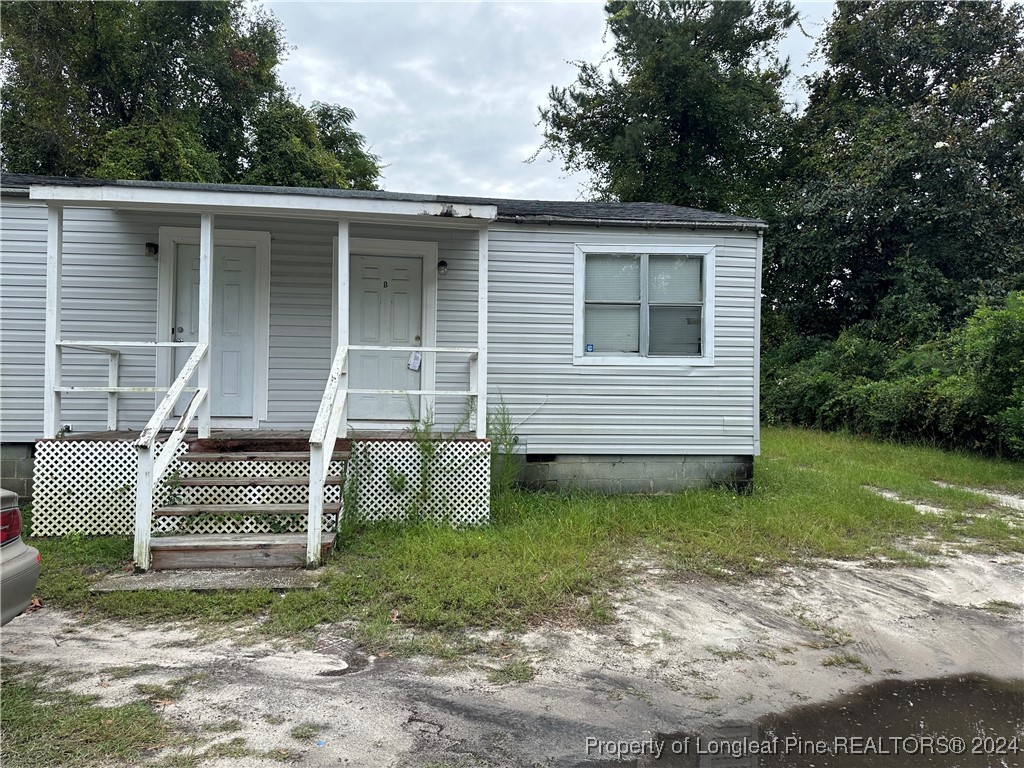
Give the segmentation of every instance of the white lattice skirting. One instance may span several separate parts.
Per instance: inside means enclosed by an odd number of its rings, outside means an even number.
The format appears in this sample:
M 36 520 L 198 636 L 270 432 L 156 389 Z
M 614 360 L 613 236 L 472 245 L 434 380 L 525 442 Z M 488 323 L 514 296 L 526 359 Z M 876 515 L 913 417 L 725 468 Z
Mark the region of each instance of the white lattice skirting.
M 413 441 L 371 440 L 354 442 L 349 464 L 333 463 L 330 475 L 346 474 L 345 487 L 328 485 L 325 492 L 327 506 L 344 500 L 347 513 L 372 521 L 398 521 L 424 519 L 459 526 L 481 524 L 489 519 L 490 444 L 471 440 L 439 441 L 421 445 Z M 32 535 L 45 536 L 72 534 L 133 535 L 137 452 L 132 441 L 41 441 L 36 448 Z M 177 486 L 175 477 L 293 477 L 309 475 L 308 461 L 190 462 L 173 461 L 164 481 L 154 489 L 154 504 L 307 504 L 308 486 Z M 305 531 L 305 516 L 206 515 L 186 518 L 155 517 L 153 533 L 264 533 Z M 324 530 L 334 530 L 338 523 L 336 515 L 324 514 Z
M 354 442 L 348 467 L 348 480 L 345 491 L 346 503 L 351 505 L 353 500 L 361 518 L 372 521 L 399 520 L 426 520 L 458 526 L 476 525 L 489 520 L 490 480 L 489 442 L 469 440 L 439 441 L 422 444 L 411 441 L 368 440 Z

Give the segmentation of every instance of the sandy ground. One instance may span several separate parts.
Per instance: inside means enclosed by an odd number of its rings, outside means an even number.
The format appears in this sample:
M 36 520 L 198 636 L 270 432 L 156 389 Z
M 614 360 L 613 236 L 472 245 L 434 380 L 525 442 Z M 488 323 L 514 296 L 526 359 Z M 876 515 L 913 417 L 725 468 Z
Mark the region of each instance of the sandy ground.
M 815 569 L 795 568 L 740 586 L 699 580 L 671 581 L 655 568 L 643 572 L 629 591 L 617 597 L 618 623 L 601 632 L 545 628 L 523 635 L 517 657 L 527 659 L 538 672 L 531 683 L 499 685 L 488 682 L 487 671 L 503 661 L 483 656 L 440 668 L 434 659 L 367 659 L 338 633 L 325 628 L 315 650 L 247 644 L 230 638 L 203 640 L 192 631 L 171 625 L 138 629 L 114 621 L 83 625 L 67 613 L 46 609 L 19 618 L 2 632 L 4 664 L 26 662 L 50 666 L 52 684 L 99 696 L 106 705 L 138 699 L 137 685 L 188 679 L 182 696 L 157 705 L 180 729 L 222 742 L 241 737 L 250 751 L 267 753 L 203 762 L 221 767 L 278 765 L 275 750 L 293 753 L 289 763 L 303 766 L 572 765 L 588 761 L 587 740 L 644 740 L 656 732 L 699 731 L 725 721 L 744 721 L 810 701 L 823 701 L 870 682 L 891 678 L 926 678 L 971 671 L 1006 678 L 1024 676 L 1024 617 L 1019 609 L 1003 615 L 983 608 L 991 601 L 1021 604 L 1024 587 L 1024 559 L 963 554 L 928 569 L 879 569 L 856 563 L 826 563 Z M 859 658 L 859 665 L 826 666 L 824 662 L 842 652 Z M 229 720 L 239 720 L 240 731 L 219 735 L 207 730 Z M 291 735 L 303 723 L 318 723 L 316 735 Z
M 210 745 L 242 739 L 246 755 L 205 759 L 200 764 L 225 768 L 281 765 L 318 766 L 562 766 L 608 764 L 587 743 L 611 741 L 642 742 L 657 733 L 700 732 L 811 702 L 823 702 L 864 685 L 886 679 L 920 679 L 975 672 L 1003 678 L 1024 678 L 1024 557 L 971 554 L 948 550 L 928 568 L 884 568 L 856 562 L 824 562 L 815 567 L 789 568 L 759 580 L 729 585 L 700 578 L 674 579 L 655 567 L 639 567 L 632 586 L 612 598 L 619 621 L 600 631 L 546 627 L 511 640 L 506 659 L 481 654 L 446 663 L 427 658 L 366 658 L 339 627 L 321 627 L 313 650 L 288 643 L 252 645 L 245 627 L 234 637 L 204 638 L 193 626 L 163 625 L 140 628 L 112 621 L 85 624 L 69 614 L 46 608 L 16 619 L 0 633 L 4 665 L 26 663 L 48 667 L 50 685 L 96 696 L 108 706 L 141 698 L 136 686 L 179 684 L 179 693 L 155 704 L 179 730 L 200 737 L 193 754 L 207 752 Z M 488 681 L 489 671 L 511 660 L 527 661 L 537 674 L 531 682 L 501 685 Z M 146 762 L 159 762 L 182 748 L 157 751 Z M 236 730 L 216 732 L 227 721 Z

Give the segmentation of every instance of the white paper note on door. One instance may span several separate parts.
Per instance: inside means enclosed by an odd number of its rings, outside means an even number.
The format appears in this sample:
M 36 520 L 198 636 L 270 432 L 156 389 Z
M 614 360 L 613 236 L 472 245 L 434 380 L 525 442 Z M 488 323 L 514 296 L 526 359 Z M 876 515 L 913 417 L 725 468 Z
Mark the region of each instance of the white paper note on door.
M 420 369 L 422 356 L 420 351 L 415 351 L 410 354 L 410 357 L 408 363 L 408 369 L 412 371 L 417 371 Z

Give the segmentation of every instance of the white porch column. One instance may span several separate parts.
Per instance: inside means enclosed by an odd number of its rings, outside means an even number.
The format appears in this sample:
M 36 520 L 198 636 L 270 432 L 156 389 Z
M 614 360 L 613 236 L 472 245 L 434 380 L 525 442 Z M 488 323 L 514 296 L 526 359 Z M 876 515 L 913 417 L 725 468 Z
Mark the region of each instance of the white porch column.
M 340 220 L 338 224 L 335 259 L 337 280 L 336 293 L 338 305 L 337 312 L 337 335 L 338 349 L 347 348 L 350 343 L 350 234 L 348 221 Z M 347 437 L 347 423 L 348 403 L 347 396 L 343 407 L 338 436 L 342 438 Z M 333 451 L 333 446 L 329 446 L 327 454 L 328 464 Z M 347 387 L 347 375 L 341 379 L 343 385 Z
M 198 343 L 209 345 L 211 340 L 212 310 L 213 248 L 214 214 L 205 213 L 201 215 L 200 240 L 200 268 L 198 322 Z M 200 407 L 198 415 L 198 430 L 200 438 L 208 438 L 210 434 L 211 403 L 213 398 L 211 387 L 211 362 L 212 352 L 209 348 L 200 362 L 197 371 L 198 387 L 208 391 Z
M 478 332 L 477 395 L 476 438 L 481 439 L 486 437 L 487 405 L 487 395 L 488 311 L 488 230 L 485 225 L 479 232 L 478 289 Z
M 55 438 L 61 427 L 61 395 L 56 389 L 61 386 L 61 367 L 62 349 L 56 344 L 61 338 L 61 296 L 63 233 L 63 206 L 51 203 L 48 207 L 47 233 L 45 345 L 44 354 L 44 405 L 43 438 Z
M 138 457 L 136 488 L 134 551 L 134 560 L 136 571 L 141 572 L 149 571 L 151 564 L 151 531 L 152 521 L 155 453 L 153 445 L 137 447 Z

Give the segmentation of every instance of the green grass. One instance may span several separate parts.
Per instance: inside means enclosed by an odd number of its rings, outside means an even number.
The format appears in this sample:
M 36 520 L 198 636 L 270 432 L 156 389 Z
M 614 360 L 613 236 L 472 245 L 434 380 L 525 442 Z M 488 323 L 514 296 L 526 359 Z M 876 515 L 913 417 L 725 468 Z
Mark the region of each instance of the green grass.
M 132 554 L 127 539 L 78 537 L 35 541 L 44 555 L 39 591 L 44 603 L 80 611 L 86 618 L 114 617 L 134 621 L 193 619 L 222 624 L 261 618 L 260 632 L 280 636 L 308 632 L 320 623 L 359 621 L 365 646 L 385 645 L 395 628 L 411 627 L 446 632 L 468 628 L 499 628 L 514 631 L 542 622 L 598 624 L 614 620 L 612 595 L 639 561 L 655 561 L 674 573 L 693 572 L 734 579 L 768 572 L 781 565 L 823 558 L 866 558 L 883 564 L 922 565 L 929 561 L 913 550 L 915 540 L 967 542 L 968 546 L 995 552 L 1024 552 L 1024 533 L 1001 520 L 973 515 L 991 503 L 979 495 L 935 485 L 932 480 L 1024 493 L 1024 465 L 918 447 L 899 446 L 804 429 L 765 429 L 762 456 L 755 462 L 755 492 L 746 496 L 719 489 L 660 496 L 620 496 L 511 492 L 494 503 L 490 526 L 462 531 L 428 525 L 362 527 L 345 538 L 314 591 L 245 590 L 208 593 L 143 592 L 90 595 L 88 584 L 100 574 L 125 568 Z M 869 484 L 952 510 L 946 515 L 924 515 L 865 489 Z
M 155 664 L 138 664 L 127 666 L 117 666 L 107 667 L 102 670 L 103 675 L 108 679 L 113 680 L 122 680 L 140 676 L 159 669 L 159 666 Z
M 1021 605 L 1013 602 L 1002 600 L 990 600 L 980 606 L 980 609 L 1000 615 L 1013 615 L 1021 612 Z
M 732 649 L 717 648 L 713 646 L 705 646 L 705 650 L 721 661 L 726 661 L 749 660 L 750 656 L 742 650 Z
M 851 668 L 858 669 L 867 674 L 871 674 L 871 668 L 867 666 L 861 657 L 855 654 L 844 651 L 828 656 L 822 661 L 822 665 L 826 667 L 832 667 Z
M 46 768 L 136 765 L 143 757 L 172 739 L 173 734 L 168 724 L 143 701 L 114 707 L 96 705 L 96 697 L 74 694 L 64 690 L 45 689 L 41 687 L 46 671 L 5 665 L 0 714 L 3 736 L 0 746 L 0 763 L 23 768 Z
M 294 739 L 300 741 L 305 741 L 316 738 L 327 726 L 321 723 L 306 722 L 293 727 L 288 734 Z
M 528 662 L 521 660 L 515 660 L 490 671 L 487 676 L 489 681 L 494 684 L 502 685 L 515 684 L 520 684 L 532 681 L 536 674 L 534 669 Z
M 242 722 L 236 719 L 229 719 L 219 723 L 206 725 L 202 726 L 202 730 L 211 733 L 230 733 L 242 730 L 243 726 Z
M 193 685 L 205 677 L 205 673 L 193 673 L 186 676 L 168 681 L 166 685 L 154 683 L 136 683 L 134 689 L 141 695 L 148 697 L 153 701 L 164 704 L 177 700 L 183 695 L 188 686 Z

